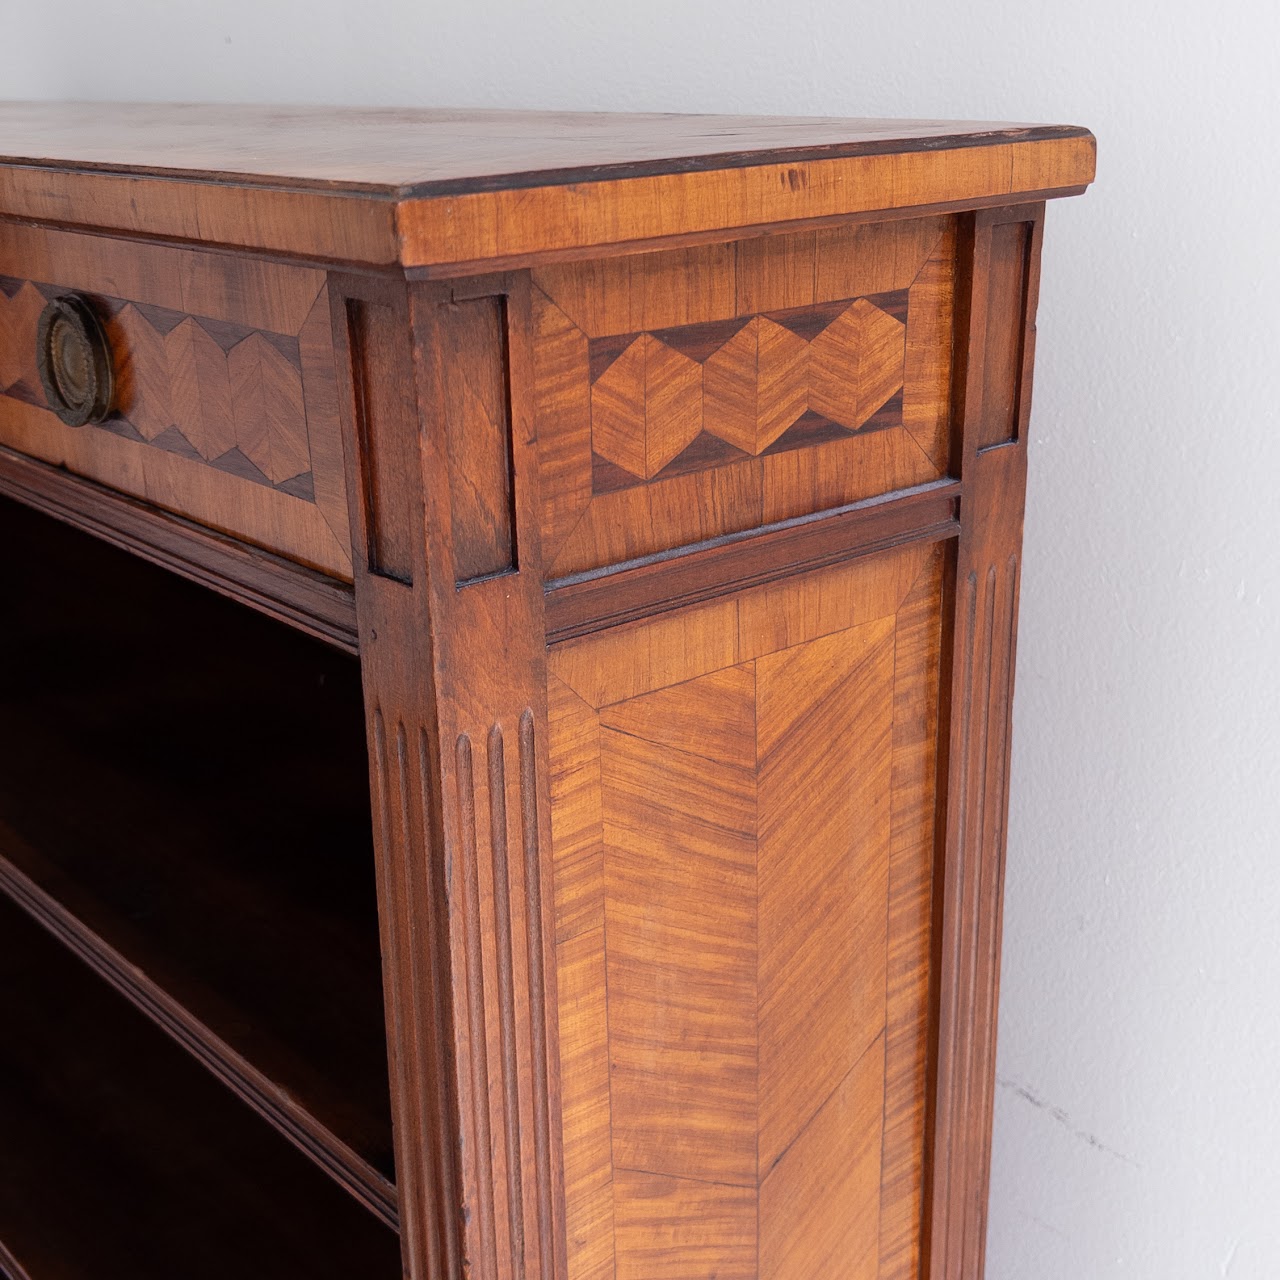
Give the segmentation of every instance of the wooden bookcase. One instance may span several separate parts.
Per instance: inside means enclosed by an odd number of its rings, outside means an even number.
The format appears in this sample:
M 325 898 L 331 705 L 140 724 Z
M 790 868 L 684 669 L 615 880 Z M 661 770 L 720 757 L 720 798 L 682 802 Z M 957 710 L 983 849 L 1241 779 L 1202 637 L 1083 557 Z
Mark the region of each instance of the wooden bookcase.
M 9 104 L 0 107 L 0 546 L 6 548 L 0 656 L 0 1268 L 14 1280 L 368 1276 L 446 1280 L 970 1280 L 981 1275 L 990 1143 L 1010 709 L 1038 272 L 1046 199 L 1081 193 L 1093 177 L 1094 139 L 1082 128 L 921 122 Z

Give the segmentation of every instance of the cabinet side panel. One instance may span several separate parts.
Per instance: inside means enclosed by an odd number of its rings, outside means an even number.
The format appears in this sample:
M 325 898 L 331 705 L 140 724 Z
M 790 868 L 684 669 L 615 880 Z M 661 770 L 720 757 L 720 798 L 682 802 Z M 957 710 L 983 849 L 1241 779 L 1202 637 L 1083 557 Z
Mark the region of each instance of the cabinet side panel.
M 553 852 L 559 948 L 565 1175 L 571 1179 L 567 1265 L 571 1277 L 735 1276 L 744 1280 L 908 1276 L 919 1262 L 930 1008 L 930 910 L 935 841 L 933 796 L 943 580 L 941 547 L 927 544 L 897 549 L 554 646 L 549 650 Z

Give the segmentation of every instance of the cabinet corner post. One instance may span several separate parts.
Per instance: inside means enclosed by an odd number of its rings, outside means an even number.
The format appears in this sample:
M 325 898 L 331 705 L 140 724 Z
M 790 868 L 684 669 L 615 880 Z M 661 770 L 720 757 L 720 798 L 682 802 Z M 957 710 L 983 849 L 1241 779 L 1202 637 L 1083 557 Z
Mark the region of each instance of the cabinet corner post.
M 374 806 L 402 1232 L 410 1280 L 469 1275 L 476 1280 L 562 1280 L 564 1261 L 554 957 L 546 741 L 546 643 L 531 402 L 527 279 L 514 273 L 456 285 L 349 277 L 335 291 L 333 316 L 344 377 L 343 405 L 358 617 Z
M 983 1275 L 994 1096 L 996 1032 L 1016 630 L 1027 460 L 1027 436 L 1044 204 L 984 210 L 965 216 L 961 239 L 953 407 L 953 457 L 962 483 L 961 528 L 952 568 L 948 625 L 949 720 L 942 745 L 938 927 L 935 1083 L 932 1099 L 930 1186 L 926 1224 L 931 1280 L 967 1280 Z

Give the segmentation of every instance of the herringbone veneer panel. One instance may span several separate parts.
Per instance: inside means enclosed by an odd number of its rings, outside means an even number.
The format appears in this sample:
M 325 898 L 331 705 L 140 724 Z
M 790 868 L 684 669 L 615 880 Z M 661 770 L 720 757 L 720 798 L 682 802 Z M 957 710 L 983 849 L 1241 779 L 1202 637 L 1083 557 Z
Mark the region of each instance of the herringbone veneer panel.
M 734 1276 L 749 1280 L 904 1280 L 919 1263 L 928 1010 L 937 680 L 941 639 L 942 553 L 911 547 L 556 646 L 551 652 L 550 753 L 559 952 L 566 1178 L 583 1192 L 569 1223 L 570 1278 Z

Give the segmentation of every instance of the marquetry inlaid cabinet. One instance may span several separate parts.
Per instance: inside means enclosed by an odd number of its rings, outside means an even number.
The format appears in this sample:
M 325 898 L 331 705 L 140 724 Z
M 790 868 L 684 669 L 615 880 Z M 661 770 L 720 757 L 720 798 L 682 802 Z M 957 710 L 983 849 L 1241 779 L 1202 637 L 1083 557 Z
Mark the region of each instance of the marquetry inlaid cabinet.
M 0 113 L 0 1265 L 15 1280 L 381 1280 L 976 1280 L 982 1269 L 992 1096 L 1011 696 L 1037 285 L 1045 200 L 1082 192 L 1094 175 L 1094 140 L 1081 128 L 876 121 L 6 104 Z

